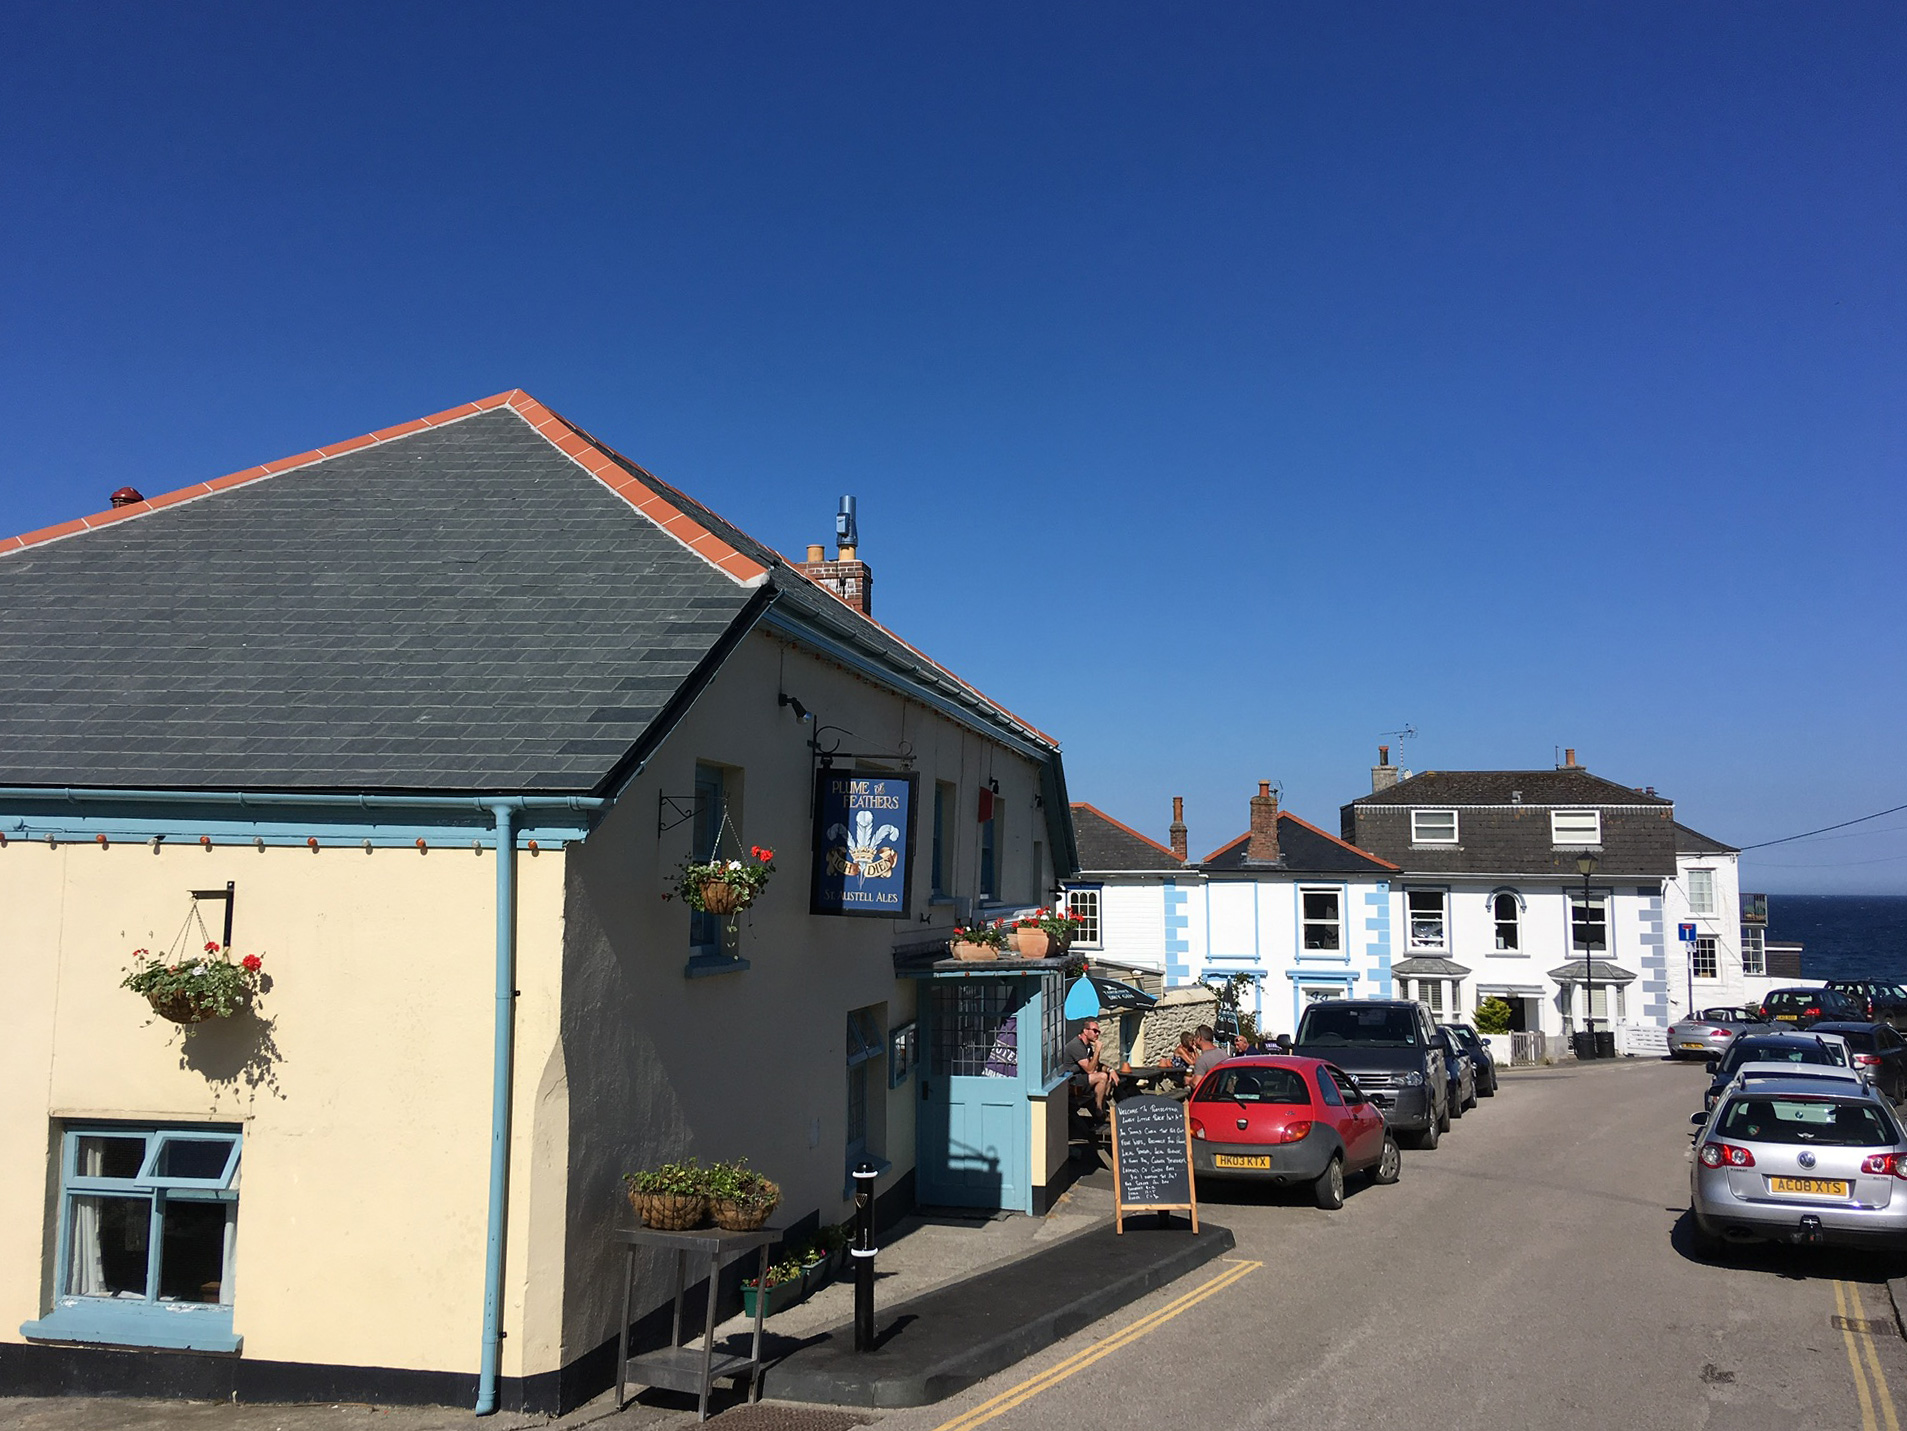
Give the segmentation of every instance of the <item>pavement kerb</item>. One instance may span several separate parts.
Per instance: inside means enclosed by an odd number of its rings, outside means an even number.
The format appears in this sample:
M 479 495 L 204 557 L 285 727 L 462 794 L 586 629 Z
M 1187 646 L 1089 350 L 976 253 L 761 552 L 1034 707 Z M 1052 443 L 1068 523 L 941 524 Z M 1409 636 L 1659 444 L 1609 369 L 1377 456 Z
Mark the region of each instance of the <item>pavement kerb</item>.
M 1907 1338 L 1907 1315 L 1903 1315 L 1903 1302 L 1907 1300 L 1907 1278 L 1888 1279 L 1886 1284 L 1896 1323 L 1904 1338 Z

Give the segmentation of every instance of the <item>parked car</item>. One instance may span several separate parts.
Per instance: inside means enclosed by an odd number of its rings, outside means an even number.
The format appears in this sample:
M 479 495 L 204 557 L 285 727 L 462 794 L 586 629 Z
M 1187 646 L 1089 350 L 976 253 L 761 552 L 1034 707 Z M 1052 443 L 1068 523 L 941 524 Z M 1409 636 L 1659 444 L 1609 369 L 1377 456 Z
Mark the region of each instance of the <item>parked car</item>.
M 1395 1134 L 1413 1136 L 1421 1148 L 1435 1148 L 1451 1121 L 1451 1096 L 1444 1052 L 1427 1005 L 1414 1000 L 1323 1000 L 1309 1004 L 1302 1013 L 1295 1041 L 1285 1046 L 1296 1055 L 1322 1059 L 1348 1071 L 1380 1109 Z
M 1397 1182 L 1402 1158 L 1383 1113 L 1348 1073 L 1326 1061 L 1309 1057 L 1248 1056 L 1229 1060 L 1208 1072 L 1187 1103 L 1192 1135 L 1192 1169 L 1199 1179 L 1242 1179 L 1308 1186 L 1319 1208 L 1334 1209 L 1343 1206 L 1347 1176 L 1366 1173 L 1375 1184 Z
M 1731 1241 L 1766 1240 L 1907 1250 L 1907 1138 L 1885 1100 L 1873 1089 L 1825 1092 L 1820 1085 L 1794 1080 L 1759 1083 L 1730 1091 L 1710 1114 L 1693 1116 L 1701 1130 L 1691 1168 L 1691 1207 L 1698 1250 L 1713 1256 Z
M 1846 1044 L 1852 1068 L 1868 1076 L 1884 1095 L 1896 1104 L 1907 1102 L 1907 1043 L 1895 1028 L 1885 1022 L 1824 1022 L 1813 1025 L 1809 1032 L 1818 1035 L 1839 1037 Z
M 1458 1036 L 1476 1069 L 1477 1084 L 1476 1091 L 1480 1097 L 1494 1097 L 1498 1090 L 1497 1067 L 1491 1049 L 1474 1027 L 1463 1023 L 1449 1023 L 1441 1026 Z
M 1752 1029 L 1766 1029 L 1767 1021 L 1759 1009 L 1736 1006 L 1710 1007 L 1670 1025 L 1666 1033 L 1671 1059 L 1717 1057 L 1737 1033 Z
M 1710 1060 L 1707 1066 L 1712 1081 L 1705 1097 L 1704 1108 L 1712 1109 L 1743 1064 L 1759 1062 L 1782 1062 L 1844 1068 L 1848 1066 L 1848 1049 L 1837 1036 L 1782 1031 L 1763 1034 L 1742 1034 L 1732 1041 L 1722 1057 Z
M 1443 1046 L 1447 1074 L 1451 1092 L 1451 1113 L 1453 1118 L 1460 1118 L 1465 1111 L 1476 1106 L 1478 1100 L 1477 1079 L 1477 1067 L 1464 1043 L 1454 1031 L 1445 1026 L 1439 1026 L 1435 1033 Z
M 1845 995 L 1862 1006 L 1866 1020 L 1888 1024 L 1897 1029 L 1907 1028 L 1907 989 L 1898 984 L 1865 980 L 1829 980 L 1823 988 Z
M 1762 1001 L 1762 1008 L 1770 1022 L 1784 1023 L 1794 1027 L 1804 1029 L 1821 1020 L 1861 1022 L 1866 1016 L 1864 1008 L 1846 995 L 1823 988 L 1784 988 L 1771 991 Z

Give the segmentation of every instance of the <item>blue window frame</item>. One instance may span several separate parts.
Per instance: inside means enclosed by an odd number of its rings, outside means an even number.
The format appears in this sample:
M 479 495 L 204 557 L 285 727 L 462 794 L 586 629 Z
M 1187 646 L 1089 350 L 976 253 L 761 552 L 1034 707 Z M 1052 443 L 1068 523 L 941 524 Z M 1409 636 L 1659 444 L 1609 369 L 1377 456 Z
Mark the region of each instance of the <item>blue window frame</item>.
M 52 1308 L 47 1317 L 23 1324 L 21 1334 L 32 1339 L 229 1352 L 241 1344 L 232 1331 L 233 1259 L 242 1135 L 238 1128 L 219 1126 L 165 1127 L 101 1124 L 66 1128 L 61 1139 L 61 1184 Z

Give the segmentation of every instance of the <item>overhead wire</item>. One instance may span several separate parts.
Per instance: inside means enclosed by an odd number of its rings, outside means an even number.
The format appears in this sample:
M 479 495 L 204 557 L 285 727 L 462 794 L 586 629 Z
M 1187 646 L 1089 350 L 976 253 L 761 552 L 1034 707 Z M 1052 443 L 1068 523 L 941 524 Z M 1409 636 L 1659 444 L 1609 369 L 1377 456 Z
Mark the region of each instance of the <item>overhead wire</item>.
M 1888 809 L 1798 834 L 1740 847 L 1742 852 L 1793 842 L 1887 816 L 1907 809 L 1907 802 Z

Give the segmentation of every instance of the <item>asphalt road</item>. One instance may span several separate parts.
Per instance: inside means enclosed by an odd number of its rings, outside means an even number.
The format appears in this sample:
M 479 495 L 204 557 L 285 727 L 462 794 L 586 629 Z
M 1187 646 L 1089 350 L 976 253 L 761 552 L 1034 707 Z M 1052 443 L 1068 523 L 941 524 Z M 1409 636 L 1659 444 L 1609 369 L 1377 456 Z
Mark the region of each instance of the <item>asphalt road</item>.
M 1898 1336 L 1884 1278 L 1907 1270 L 1872 1258 L 1768 1249 L 1712 1265 L 1695 1260 L 1686 1244 L 1688 1118 L 1706 1081 L 1699 1066 L 1629 1061 L 1521 1073 L 1459 1122 L 1436 1152 L 1407 1151 L 1399 1185 L 1359 1189 L 1340 1213 L 1321 1213 L 1293 1195 L 1246 1193 L 1205 1201 L 1205 1214 L 1234 1228 L 1236 1262 L 1215 1264 L 953 1400 L 883 1417 L 881 1431 L 1050 1431 L 1057 1426 L 1195 1425 L 1201 1431 L 1300 1425 L 1318 1430 L 1403 1424 L 1474 1431 L 1557 1426 L 1601 1428 L 1868 1428 L 1897 1431 L 1907 1412 L 1907 1345 Z
M 1357 1188 L 1339 1213 L 1322 1213 L 1294 1194 L 1203 1195 L 1204 1215 L 1235 1230 L 1237 1251 L 956 1398 L 878 1417 L 878 1431 L 1051 1431 L 1076 1427 L 1266 1431 L 1275 1427 L 1525 1431 L 1538 1427 L 1900 1431 L 1907 1416 L 1907 1358 L 1884 1279 L 1907 1271 L 1877 1259 L 1772 1248 L 1711 1265 L 1692 1258 L 1681 1226 L 1687 1205 L 1687 1120 L 1707 1082 L 1699 1066 L 1627 1061 L 1519 1073 L 1456 1125 L 1436 1152 L 1407 1151 L 1397 1186 Z M 524 1431 L 535 1417 L 478 1422 L 465 1410 L 8 1400 L 0 1395 L 0 1426 L 32 1431 L 133 1427 L 178 1431 L 445 1431 L 462 1426 Z M 638 1402 L 617 1415 L 604 1399 L 557 1424 L 609 1431 L 691 1431 L 692 1415 Z M 851 1418 L 827 1411 L 762 1405 L 769 1418 L 747 1431 L 842 1431 Z

